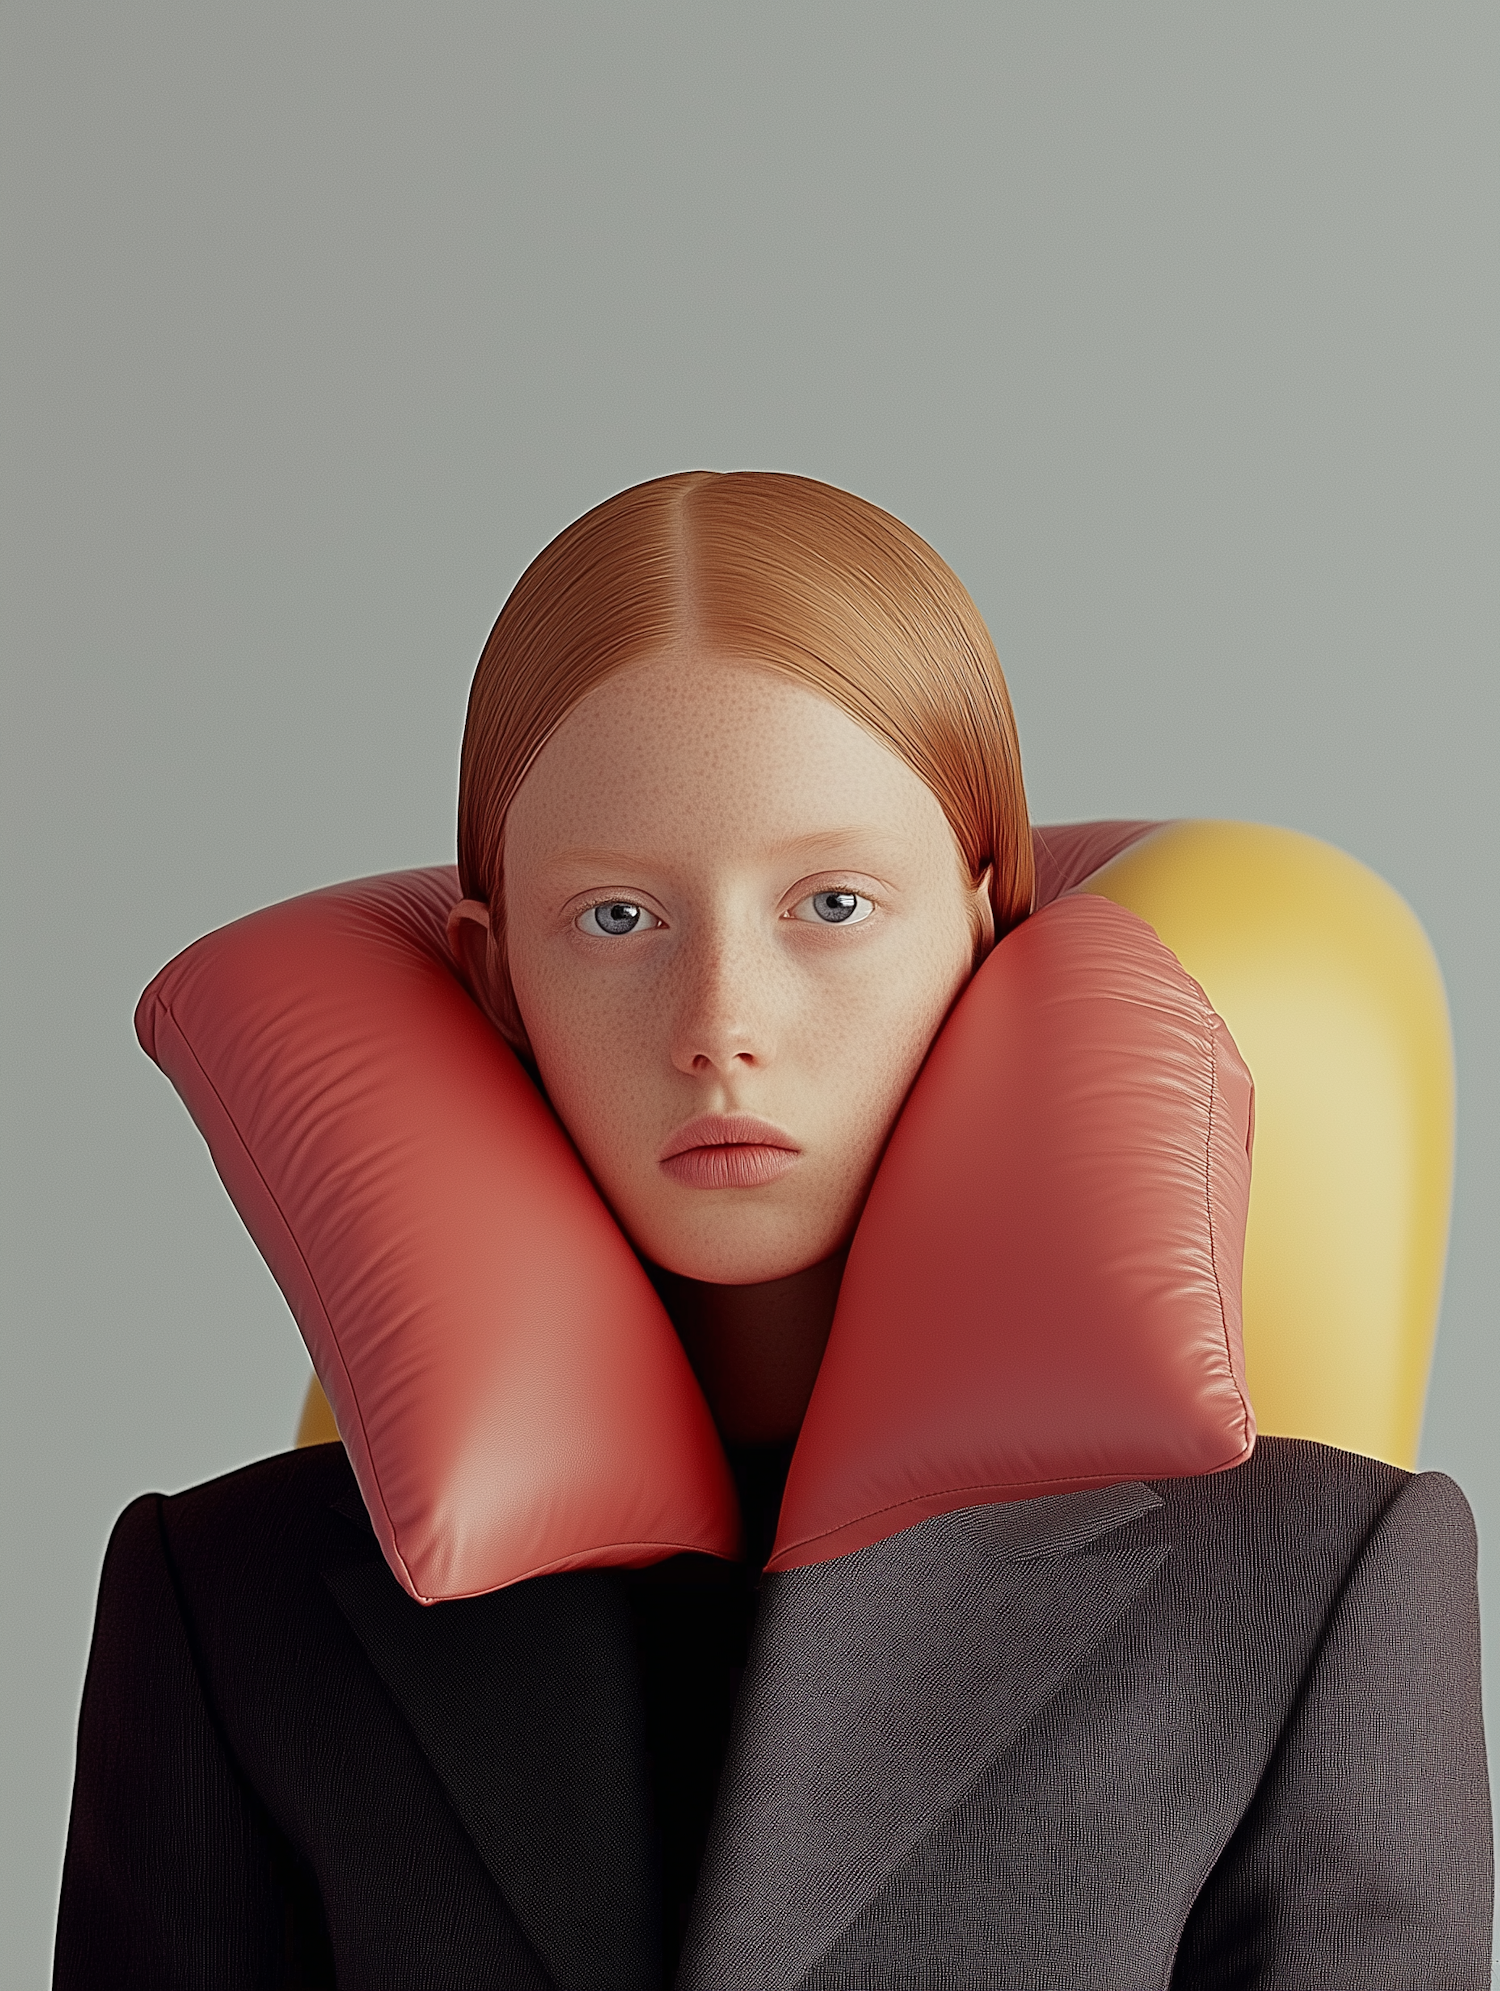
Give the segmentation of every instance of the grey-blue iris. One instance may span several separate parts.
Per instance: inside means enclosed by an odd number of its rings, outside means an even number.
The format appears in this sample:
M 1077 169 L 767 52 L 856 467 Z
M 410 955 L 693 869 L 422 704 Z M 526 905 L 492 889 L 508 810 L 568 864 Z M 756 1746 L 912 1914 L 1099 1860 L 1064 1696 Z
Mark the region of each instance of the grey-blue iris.
M 640 921 L 641 911 L 637 905 L 625 901 L 596 906 L 595 913 L 596 924 L 606 933 L 616 935 L 626 934 L 633 930 Z
M 819 918 L 830 923 L 840 923 L 850 918 L 857 908 L 857 895 L 850 892 L 829 891 L 814 895 L 814 908 Z

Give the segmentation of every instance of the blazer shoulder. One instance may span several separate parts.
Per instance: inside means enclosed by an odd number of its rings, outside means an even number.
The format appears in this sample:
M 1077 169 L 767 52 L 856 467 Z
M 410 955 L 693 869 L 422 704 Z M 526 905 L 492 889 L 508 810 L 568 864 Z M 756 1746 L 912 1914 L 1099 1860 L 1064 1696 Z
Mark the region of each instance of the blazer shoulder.
M 1421 1481 L 1382 1461 L 1307 1440 L 1264 1436 L 1244 1465 L 1204 1476 L 1153 1482 L 1178 1559 L 1212 1583 L 1226 1582 L 1230 1591 L 1289 1585 L 1310 1603 L 1333 1595 L 1390 1509 Z
M 1331 1595 L 1378 1536 L 1385 1552 L 1441 1562 L 1456 1570 L 1473 1567 L 1477 1553 L 1473 1518 L 1463 1493 L 1451 1478 L 1440 1472 L 1411 1473 L 1380 1460 L 1307 1440 L 1264 1436 L 1244 1465 L 1202 1477 L 1153 1482 L 1177 1556 L 1213 1581 L 1226 1580 L 1232 1589 L 1285 1583 L 1307 1596 Z
M 1445 1472 L 1429 1470 L 1410 1476 L 1388 1508 L 1383 1531 L 1410 1539 L 1425 1557 L 1449 1562 L 1472 1573 L 1476 1570 L 1478 1555 L 1477 1531 L 1472 1509 L 1460 1486 Z
M 1248 1460 L 1222 1472 L 1152 1483 L 1167 1504 L 1187 1509 L 1230 1502 L 1249 1512 L 1274 1513 L 1288 1508 L 1305 1514 L 1323 1510 L 1347 1516 L 1352 1523 L 1369 1525 L 1412 1481 L 1415 1475 L 1384 1461 L 1310 1440 L 1262 1435 Z
M 1342 1517 L 1352 1528 L 1371 1527 L 1398 1504 L 1408 1526 L 1423 1518 L 1431 1526 L 1472 1536 L 1474 1523 L 1467 1499 L 1454 1479 L 1439 1471 L 1410 1472 L 1379 1459 L 1309 1440 L 1263 1436 L 1245 1466 L 1213 1477 L 1230 1485 L 1252 1506 L 1291 1508 L 1305 1515 L 1315 1512 Z
M 175 1541 L 212 1537 L 220 1555 L 233 1554 L 237 1543 L 251 1544 L 270 1533 L 303 1532 L 309 1519 L 332 1505 L 353 1519 L 364 1516 L 361 1497 L 342 1445 L 333 1443 L 275 1455 L 172 1494 L 152 1490 L 134 1497 L 114 1520 L 106 1550 L 106 1562 L 128 1562 L 159 1554 L 163 1534 Z
M 378 1553 L 344 1446 L 333 1443 L 273 1456 L 172 1495 L 147 1497 L 155 1503 L 155 1522 L 182 1601 L 192 1615 L 214 1616 L 233 1599 L 247 1607 L 253 1600 L 290 1602 L 290 1593 L 321 1592 L 321 1572 L 334 1548 L 349 1547 Z M 116 1531 L 136 1525 L 137 1501 L 121 1518 Z
M 1159 1609 L 1186 1613 L 1186 1622 L 1232 1627 L 1236 1662 L 1262 1681 L 1291 1666 L 1287 1679 L 1299 1678 L 1342 1611 L 1376 1615 L 1390 1636 L 1407 1637 L 1415 1620 L 1431 1616 L 1434 1591 L 1459 1599 L 1474 1592 L 1475 1548 L 1470 1512 L 1458 1488 L 1441 1473 L 1412 1474 L 1378 1460 L 1309 1441 L 1269 1436 L 1243 1466 L 1196 1478 L 1155 1482 L 1170 1554 L 1162 1569 Z
M 188 1524 L 200 1517 L 217 1525 L 260 1525 L 277 1518 L 359 1497 L 355 1477 L 342 1443 L 335 1442 L 299 1448 L 261 1459 L 176 1493 L 159 1497 L 175 1525 Z

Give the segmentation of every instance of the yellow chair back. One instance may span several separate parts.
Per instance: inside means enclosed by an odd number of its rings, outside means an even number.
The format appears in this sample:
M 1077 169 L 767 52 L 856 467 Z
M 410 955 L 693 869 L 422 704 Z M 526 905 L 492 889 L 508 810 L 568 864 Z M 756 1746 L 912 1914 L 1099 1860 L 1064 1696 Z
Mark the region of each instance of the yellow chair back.
M 295 1440 L 298 1448 L 340 1441 L 340 1436 L 332 1410 L 317 1378 L 314 1374 L 310 1379 L 299 1417 Z
M 1244 1278 L 1244 1336 L 1250 1396 L 1262 1433 L 1311 1438 L 1410 1468 L 1415 1464 L 1445 1262 L 1452 1184 L 1454 1099 L 1452 1043 L 1443 980 L 1423 930 L 1401 897 L 1370 870 L 1331 846 L 1292 831 L 1232 822 L 1199 821 L 1168 824 L 1105 866 L 1084 885 L 1145 917 L 1200 984 L 1233 1033 L 1256 1081 L 1256 1131 Z

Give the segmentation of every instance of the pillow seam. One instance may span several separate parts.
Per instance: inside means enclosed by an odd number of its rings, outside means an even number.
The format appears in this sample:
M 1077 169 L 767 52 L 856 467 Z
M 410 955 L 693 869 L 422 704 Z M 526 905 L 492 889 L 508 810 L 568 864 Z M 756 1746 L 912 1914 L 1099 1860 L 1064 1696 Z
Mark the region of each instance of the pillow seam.
M 1219 1260 L 1213 1189 L 1213 1139 L 1216 1109 L 1220 1098 L 1217 1033 L 1213 1025 L 1218 1016 L 1203 994 L 1208 1035 L 1209 1096 L 1204 1155 L 1204 1191 L 1211 1263 L 1222 1328 L 1224 1351 L 1229 1373 L 1241 1409 L 1242 1443 L 1248 1438 L 1253 1418 L 1245 1392 L 1236 1376 Z

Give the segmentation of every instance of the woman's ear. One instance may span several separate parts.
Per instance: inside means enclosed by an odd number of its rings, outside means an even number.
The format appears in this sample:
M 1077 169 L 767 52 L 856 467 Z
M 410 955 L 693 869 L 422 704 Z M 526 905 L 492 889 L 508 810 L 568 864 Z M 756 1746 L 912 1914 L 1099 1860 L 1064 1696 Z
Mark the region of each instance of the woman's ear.
M 497 952 L 489 907 L 479 900 L 463 898 L 450 910 L 447 923 L 448 947 L 463 981 L 474 1001 L 518 1056 L 530 1066 L 533 1061 L 527 1036 Z
M 464 897 L 450 910 L 447 923 L 447 936 L 450 953 L 471 993 L 487 1009 L 489 988 L 488 951 L 491 928 L 489 908 L 482 902 Z

